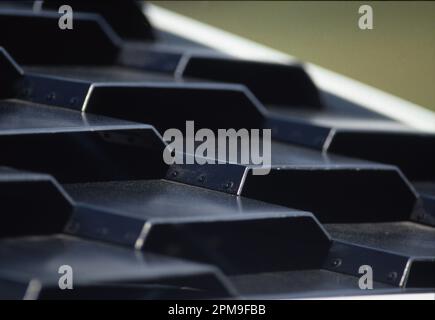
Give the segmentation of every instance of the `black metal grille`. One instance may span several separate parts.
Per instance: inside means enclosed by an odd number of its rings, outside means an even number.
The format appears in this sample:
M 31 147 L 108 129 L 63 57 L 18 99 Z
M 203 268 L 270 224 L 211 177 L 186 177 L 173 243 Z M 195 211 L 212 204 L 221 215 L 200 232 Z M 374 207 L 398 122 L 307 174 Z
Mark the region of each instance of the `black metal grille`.
M 0 7 L 0 188 L 0 298 L 141 298 L 145 299 L 176 298 L 298 297 L 363 293 L 394 292 L 435 287 L 435 136 L 414 131 L 393 120 L 355 104 L 317 89 L 300 63 L 286 65 L 239 60 L 153 29 L 134 1 L 86 3 L 75 3 L 74 30 L 59 30 L 55 3 L 44 4 L 39 12 L 32 12 L 31 4 L 2 3 Z M 160 134 L 167 128 L 182 128 L 191 119 L 200 128 L 270 128 L 272 132 L 272 172 L 266 176 L 252 176 L 252 165 L 229 163 L 217 165 L 166 165 L 161 158 L 164 144 Z M 72 265 L 75 271 L 75 291 L 59 290 L 57 266 Z M 357 288 L 360 265 L 371 265 L 374 271 L 375 290 L 362 292 Z

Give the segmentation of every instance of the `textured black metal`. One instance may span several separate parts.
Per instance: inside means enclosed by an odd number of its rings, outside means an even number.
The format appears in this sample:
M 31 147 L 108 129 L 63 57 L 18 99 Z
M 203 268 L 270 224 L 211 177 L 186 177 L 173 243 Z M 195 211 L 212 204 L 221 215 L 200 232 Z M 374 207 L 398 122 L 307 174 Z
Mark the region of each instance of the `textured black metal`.
M 221 82 L 240 83 L 245 85 L 265 104 L 299 106 L 304 106 L 316 108 L 322 108 L 319 92 L 312 81 L 301 66 L 296 64 L 283 65 L 270 63 L 262 63 L 254 61 L 247 61 L 225 58 L 216 58 L 196 56 L 188 56 L 187 61 L 183 61 L 185 65 L 181 74 L 185 77 L 200 78 L 213 80 Z
M 72 214 L 73 206 L 71 199 L 63 190 L 56 181 L 47 175 L 18 171 L 10 168 L 0 167 L 0 198 L 2 217 L 2 221 L 0 225 L 0 238 L 4 238 L 12 236 L 25 236 L 51 234 L 61 232 Z
M 75 12 L 80 12 L 95 13 L 100 15 L 107 21 L 117 34 L 124 39 L 150 41 L 155 39 L 154 32 L 148 20 L 142 11 L 143 1 L 125 0 L 121 2 L 112 0 L 102 3 L 99 1 L 74 0 L 76 1 L 54 1 L 51 0 L 43 2 L 42 9 L 47 10 L 52 10 L 57 11 L 60 6 L 65 5 L 69 5 L 73 8 Z
M 21 131 L 16 131 L 0 134 L 0 143 L 4 152 L 0 160 L 1 165 L 11 166 L 21 169 L 37 171 L 51 174 L 61 182 L 108 181 L 112 180 L 160 177 L 165 174 L 166 166 L 163 162 L 161 156 L 164 145 L 160 138 L 152 127 L 141 125 L 120 126 L 86 127 L 69 129 L 67 128 L 59 129 L 54 128 L 37 130 L 37 132 Z M 106 161 L 110 157 L 110 162 Z
M 135 247 L 137 249 L 211 263 L 218 266 L 226 273 L 234 274 L 296 269 L 301 268 L 318 268 L 327 253 L 330 243 L 328 236 L 309 213 L 292 210 L 247 199 L 239 198 L 213 191 L 203 190 L 166 181 L 132 181 L 126 182 L 66 185 L 67 190 L 75 200 L 98 209 L 80 208 L 75 212 L 67 229 L 70 233 Z
M 417 197 L 410 185 L 394 167 L 371 165 L 356 165 L 352 166 L 340 165 L 301 165 L 273 166 L 269 175 L 252 175 L 252 168 L 236 165 L 193 165 L 172 165 L 167 174 L 167 178 L 172 180 L 196 185 L 290 207 L 313 212 L 323 222 L 359 222 L 398 221 L 410 219 L 417 201 Z M 205 184 L 197 180 L 199 176 L 206 176 Z
M 272 115 L 266 126 L 271 127 L 274 138 L 280 140 L 321 150 L 325 152 L 332 153 L 389 164 L 396 165 L 412 180 L 434 179 L 435 148 L 435 136 L 431 134 L 412 131 L 408 128 L 389 120 L 364 118 L 358 119 L 358 117 L 350 118 L 333 116 L 324 124 L 313 120 L 317 115 L 305 116 L 293 115 L 289 117 Z
M 59 14 L 54 12 L 48 12 L 34 13 L 30 11 L 15 10 L 11 9 L 0 11 L 0 30 L 14 30 L 14 32 L 3 32 L 0 41 L 0 46 L 5 47 L 17 62 L 27 64 L 94 64 L 98 65 L 110 63 L 116 59 L 119 50 L 120 40 L 104 19 L 94 13 L 74 13 L 74 32 L 66 32 L 58 27 Z
M 223 298 L 232 296 L 236 294 L 233 288 L 225 280 L 220 272 L 213 267 L 150 254 L 144 254 L 112 245 L 85 240 L 63 235 L 54 235 L 28 238 L 9 239 L 0 241 L 0 260 L 1 280 L 8 281 L 10 286 L 18 287 L 18 292 L 10 291 L 8 287 L 0 286 L 0 298 L 5 299 L 11 298 L 44 299 L 74 298 L 79 299 L 96 297 L 115 299 L 187 298 L 208 297 Z M 73 266 L 74 274 L 74 290 L 60 290 L 58 285 L 59 277 L 58 268 L 63 265 Z M 27 263 L 22 263 L 24 258 Z
M 122 5 L 88 1 L 77 3 L 73 30 L 61 31 L 58 27 L 57 2 L 46 2 L 41 12 L 33 12 L 29 4 L 1 3 L 0 8 L 0 30 L 15 30 L 0 34 L 0 167 L 0 210 L 3 214 L 0 229 L 0 298 L 27 299 L 126 298 L 131 299 L 204 298 L 291 298 L 361 294 L 358 284 L 360 265 L 370 265 L 374 270 L 374 289 L 363 294 L 406 292 L 410 289 L 433 291 L 435 271 L 435 180 L 434 135 L 418 132 L 364 107 L 317 89 L 300 63 L 276 64 L 235 59 L 167 33 L 152 29 L 135 2 L 129 1 Z M 165 144 L 161 136 L 169 127 L 184 131 L 186 121 L 195 121 L 195 129 L 272 129 L 272 166 L 269 175 L 253 175 L 256 165 L 214 156 L 218 164 L 166 165 L 161 157 Z M 57 267 L 70 263 L 75 269 L 75 291 L 59 291 Z

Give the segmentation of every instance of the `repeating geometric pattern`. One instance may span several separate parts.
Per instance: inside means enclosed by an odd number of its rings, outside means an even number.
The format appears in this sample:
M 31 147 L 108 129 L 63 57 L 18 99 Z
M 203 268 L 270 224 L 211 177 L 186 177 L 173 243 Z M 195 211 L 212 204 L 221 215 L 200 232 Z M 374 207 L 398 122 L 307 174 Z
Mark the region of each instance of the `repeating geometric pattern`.
M 435 135 L 421 133 L 365 108 L 318 89 L 300 63 L 285 65 L 235 59 L 202 46 L 152 28 L 135 1 L 74 3 L 74 30 L 58 29 L 58 5 L 50 0 L 35 11 L 32 2 L 2 2 L 0 6 L 0 196 L 0 299 L 126 298 L 131 299 L 211 298 L 283 298 L 424 290 L 435 287 Z M 231 162 L 218 165 L 165 165 L 162 156 L 165 145 L 161 135 L 168 128 L 184 129 L 186 121 L 194 121 L 198 128 L 272 129 L 272 168 L 269 175 L 252 175 L 253 165 Z M 371 265 L 374 271 L 374 290 L 362 292 L 358 286 L 360 265 Z M 58 268 L 61 264 L 74 267 L 74 290 L 60 290 Z

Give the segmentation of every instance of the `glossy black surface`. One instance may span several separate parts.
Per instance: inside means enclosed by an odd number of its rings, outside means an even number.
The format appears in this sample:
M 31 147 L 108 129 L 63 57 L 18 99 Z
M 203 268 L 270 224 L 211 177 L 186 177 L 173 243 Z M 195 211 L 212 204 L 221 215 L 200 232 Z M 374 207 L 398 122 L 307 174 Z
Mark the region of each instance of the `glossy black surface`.
M 74 15 L 74 30 L 62 31 L 57 26 L 59 15 L 55 2 L 45 3 L 40 11 L 33 13 L 31 3 L 0 3 L 0 30 L 15 30 L 0 34 L 0 97 L 0 298 L 23 299 L 144 299 L 240 297 L 247 298 L 293 298 L 407 292 L 411 289 L 427 291 L 434 289 L 435 243 L 434 136 L 416 131 L 366 108 L 364 100 L 354 104 L 317 88 L 300 63 L 274 64 L 233 58 L 151 26 L 136 4 L 130 1 L 118 8 L 113 2 L 89 3 L 78 3 Z M 161 135 L 168 128 L 185 129 L 186 121 L 195 120 L 195 129 L 272 129 L 272 167 L 269 175 L 254 175 L 255 164 L 217 157 L 224 165 L 166 165 L 161 157 L 164 145 Z M 69 263 L 75 270 L 75 290 L 60 292 L 58 267 Z M 358 287 L 360 265 L 373 266 L 375 289 L 362 292 Z
M 67 265 L 72 267 L 75 286 L 79 293 L 72 293 L 76 298 L 80 298 L 80 292 L 92 287 L 96 288 L 100 287 L 101 292 L 105 292 L 105 286 L 120 287 L 130 285 L 142 286 L 142 292 L 143 298 L 153 298 L 153 287 L 147 288 L 147 283 L 156 285 L 167 286 L 166 295 L 164 290 L 155 296 L 161 298 L 180 297 L 184 293 L 186 297 L 195 295 L 194 288 L 210 296 L 223 297 L 234 294 L 234 290 L 222 278 L 221 274 L 212 267 L 150 254 L 145 254 L 102 243 L 94 242 L 63 235 L 54 235 L 49 237 L 29 237 L 14 239 L 0 240 L 0 267 L 1 277 L 12 280 L 16 283 L 28 283 L 32 280 L 38 282 L 40 286 L 38 291 L 42 296 L 47 295 L 51 298 L 55 297 L 56 291 L 60 291 L 58 284 L 60 276 L 58 270 L 60 266 Z M 7 298 L 10 293 L 0 288 L 0 297 Z M 121 292 L 116 298 L 127 298 Z M 64 294 L 67 298 L 68 294 L 57 292 L 59 295 Z M 182 287 L 191 287 L 189 290 Z
M 393 222 L 391 223 L 381 223 L 339 224 L 325 224 L 325 228 L 334 238 L 366 246 L 373 247 L 406 255 L 419 257 L 430 256 L 435 256 L 435 235 L 433 231 L 433 227 L 430 227 L 410 222 Z
M 56 181 L 51 176 L 19 171 L 4 167 L 0 167 L 0 198 L 1 208 L 0 239 L 8 237 L 39 235 L 51 234 L 61 232 L 67 223 L 72 213 L 73 208 L 73 204 L 70 198 Z
M 102 183 L 66 185 L 67 190 L 75 201 L 100 209 L 95 211 L 84 210 L 75 212 L 68 230 L 73 234 L 103 239 L 110 242 L 116 242 L 142 249 L 216 264 L 227 273 L 243 273 L 270 270 L 288 270 L 308 266 L 319 267 L 327 252 L 330 242 L 328 236 L 309 213 L 302 212 L 243 198 L 166 181 L 131 181 Z M 255 253 L 251 252 L 249 248 L 255 248 Z M 286 252 L 287 259 L 282 255 Z M 235 248 L 234 243 L 240 244 Z

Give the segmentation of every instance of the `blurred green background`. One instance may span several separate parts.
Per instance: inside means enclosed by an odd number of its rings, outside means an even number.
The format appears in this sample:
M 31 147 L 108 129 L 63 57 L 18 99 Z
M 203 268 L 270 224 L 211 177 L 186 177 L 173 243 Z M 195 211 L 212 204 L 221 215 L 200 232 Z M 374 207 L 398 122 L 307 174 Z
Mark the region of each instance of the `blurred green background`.
M 308 2 L 286 1 L 156 1 L 155 4 L 274 48 L 356 79 L 431 109 L 435 111 L 435 2 L 408 1 L 404 2 L 391 1 L 387 2 L 319 1 Z M 373 7 L 374 30 L 359 30 L 358 25 L 358 7 L 363 4 L 369 4 Z

